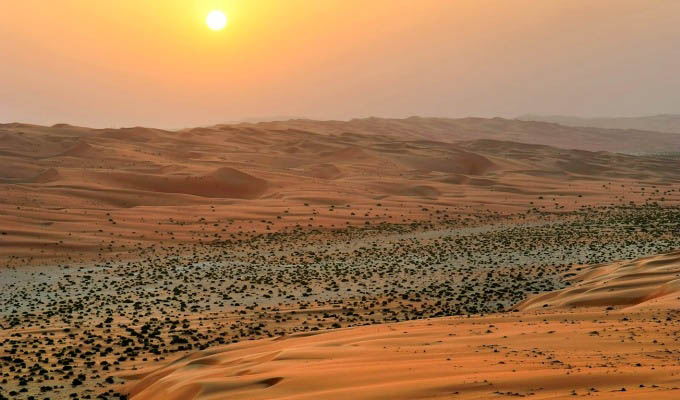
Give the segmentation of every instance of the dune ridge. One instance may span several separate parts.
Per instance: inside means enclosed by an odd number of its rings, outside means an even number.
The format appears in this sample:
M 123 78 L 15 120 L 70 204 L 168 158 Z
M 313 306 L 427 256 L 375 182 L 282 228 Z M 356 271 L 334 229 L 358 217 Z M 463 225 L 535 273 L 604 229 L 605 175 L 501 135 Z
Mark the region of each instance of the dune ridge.
M 19 124 L 0 127 L 0 192 L 0 254 L 5 264 L 0 295 L 8 305 L 1 334 L 6 346 L 0 364 L 17 372 L 6 377 L 10 392 L 39 395 L 49 388 L 56 395 L 117 397 L 113 390 L 129 393 L 133 399 L 393 399 L 599 396 L 639 398 L 673 398 L 678 392 L 677 253 L 640 261 L 571 267 L 670 251 L 680 243 L 676 237 L 680 194 L 680 172 L 674 157 L 628 155 L 599 150 L 599 146 L 638 144 L 620 132 L 572 129 L 543 124 L 474 119 L 460 121 L 413 118 L 405 120 L 303 121 L 206 127 L 175 132 L 143 128 L 96 130 L 65 125 L 46 127 Z M 584 149 L 569 149 L 562 134 L 584 141 Z M 532 294 L 538 295 L 518 306 L 522 311 L 502 313 Z M 33 364 L 43 367 L 50 379 L 36 376 Z M 670 144 L 651 134 L 648 145 Z M 25 349 L 18 361 L 15 349 Z
M 57 171 L 62 187 L 94 187 L 120 191 L 132 189 L 162 196 L 176 193 L 208 198 L 258 199 L 272 186 L 265 182 L 276 182 L 279 189 L 291 187 L 290 197 L 299 192 L 300 184 L 310 191 L 330 189 L 317 180 L 306 179 L 336 180 L 342 177 L 342 189 L 361 198 L 367 187 L 389 189 L 384 193 L 370 193 L 370 199 L 382 195 L 431 198 L 447 196 L 460 190 L 449 185 L 466 185 L 472 188 L 521 185 L 510 177 L 517 174 L 554 180 L 544 182 L 556 188 L 562 184 L 561 177 L 597 179 L 643 179 L 649 181 L 680 182 L 675 160 L 635 157 L 611 153 L 561 149 L 544 145 L 512 142 L 513 135 L 503 130 L 513 121 L 482 120 L 466 121 L 473 126 L 481 125 L 503 140 L 477 138 L 471 141 L 450 141 L 472 137 L 459 128 L 463 121 L 418 118 L 402 120 L 355 120 L 340 124 L 336 121 L 296 121 L 233 125 L 176 132 L 145 128 L 133 128 L 96 130 L 65 125 L 46 127 L 16 124 L 3 126 L 0 156 L 5 166 L 0 172 L 0 180 L 19 185 L 49 184 L 56 179 L 56 174 L 29 179 L 43 173 L 24 174 L 26 164 L 40 171 Z M 440 142 L 429 138 L 432 125 L 457 134 L 437 137 Z M 64 193 L 58 186 L 52 185 L 42 201 L 49 203 L 50 194 Z M 543 127 L 548 138 L 554 136 L 549 127 Z M 382 185 L 387 176 L 394 184 Z M 138 198 L 129 204 L 143 205 Z M 394 187 L 417 188 L 394 191 Z M 31 188 L 16 185 L 18 191 Z M 358 130 L 349 134 L 344 128 Z M 278 190 L 285 199 L 287 191 Z M 288 184 L 292 177 L 297 184 Z M 343 127 L 342 133 L 333 133 Z
M 290 212 L 282 220 L 284 227 L 365 224 L 367 218 L 374 222 L 392 222 L 409 218 L 428 218 L 428 206 L 457 208 L 461 210 L 488 209 L 497 212 L 523 212 L 529 209 L 573 211 L 588 205 L 649 201 L 651 187 L 664 188 L 665 195 L 653 196 L 661 204 L 672 200 L 673 185 L 680 183 L 680 171 L 673 157 L 635 156 L 594 150 L 615 150 L 624 146 L 680 146 L 680 135 L 575 129 L 546 123 L 474 118 L 456 120 L 418 117 L 399 120 L 374 118 L 346 121 L 315 121 L 303 120 L 227 125 L 172 131 L 139 127 L 116 129 L 93 129 L 62 124 L 52 127 L 23 124 L 0 125 L 0 180 L 4 196 L 0 204 L 0 226 L 7 226 L 5 241 L 21 247 L 37 240 L 50 247 L 69 239 L 64 232 L 77 230 L 87 220 L 89 243 L 82 251 L 100 247 L 94 237 L 105 228 L 112 228 L 103 214 L 130 209 L 130 215 L 145 212 L 144 207 L 155 207 L 154 216 L 168 218 L 180 213 L 196 214 L 197 207 L 211 205 L 213 216 L 247 221 L 250 229 L 266 230 L 273 210 Z M 348 205 L 358 208 L 342 221 L 336 217 L 302 217 L 313 207 Z M 31 232 L 13 228 L 26 212 L 40 214 L 42 219 L 61 223 L 38 225 Z M 126 227 L 116 223 L 118 233 L 131 239 L 142 229 L 137 222 Z M 371 210 L 379 202 L 391 210 L 378 214 Z M 0 246 L 0 253 L 17 251 L 17 246 Z M 577 143 L 581 149 L 562 148 Z M 58 210 L 71 209 L 66 216 Z
M 624 307 L 647 305 L 651 302 L 660 302 L 677 300 L 680 293 L 680 251 L 636 260 L 597 265 L 580 268 L 580 273 L 570 279 L 577 283 L 570 288 L 533 297 L 518 305 L 517 310 L 534 310 L 540 308 L 568 308 L 613 306 Z
M 237 126 L 271 130 L 288 130 L 292 129 L 323 134 L 345 135 L 352 134 L 367 134 L 412 140 L 425 140 L 451 143 L 481 139 L 504 140 L 532 144 L 538 144 L 571 149 L 580 149 L 594 151 L 631 152 L 645 152 L 666 151 L 680 148 L 680 138 L 677 134 L 652 130 L 618 129 L 607 127 L 567 126 L 552 122 L 532 120 L 493 118 L 461 118 L 457 119 L 413 116 L 409 118 L 401 119 L 380 118 L 372 117 L 347 121 L 318 121 L 301 119 L 243 124 Z M 644 126 L 659 127 L 659 125 L 651 124 Z M 226 128 L 231 126 L 217 125 Z
M 662 132 L 675 133 L 680 133 L 680 115 L 668 114 L 664 114 L 636 117 L 610 117 L 588 118 L 559 115 L 530 115 L 521 115 L 518 119 L 526 121 L 540 121 L 556 123 L 567 126 L 586 127 L 594 127 L 612 129 L 633 129 Z
M 112 173 L 98 174 L 97 178 L 113 184 L 118 187 L 129 188 L 151 192 L 166 193 L 178 193 L 211 198 L 234 198 L 251 199 L 259 197 L 266 192 L 268 185 L 267 181 L 228 167 L 222 167 L 208 174 L 193 176 L 175 176 L 126 173 Z
M 645 344 L 665 331 L 662 325 L 645 323 L 660 313 L 679 314 L 672 308 L 680 305 L 680 251 L 631 261 L 581 267 L 574 287 L 533 297 L 517 306 L 522 312 L 468 318 L 454 317 L 308 333 L 235 344 L 192 353 L 166 365 L 123 376 L 129 380 L 124 390 L 132 400 L 275 399 L 402 399 L 455 398 L 474 399 L 510 396 L 548 399 L 585 395 L 601 398 L 642 398 L 674 399 L 680 389 L 680 365 L 670 362 L 673 352 L 645 351 Z M 654 300 L 661 300 L 644 309 L 630 309 L 622 321 L 620 313 L 609 313 L 605 306 L 650 304 Z M 636 340 L 626 341 L 606 332 L 635 332 Z M 592 359 L 617 358 L 609 365 L 592 366 Z M 551 310 L 534 313 L 546 301 L 551 301 Z M 581 307 L 565 315 L 564 307 Z M 677 340 L 667 346 L 678 349 Z
M 164 366 L 130 375 L 125 390 L 132 400 L 271 399 L 364 399 L 487 398 L 506 395 L 544 399 L 586 395 L 602 398 L 617 398 L 625 392 L 628 398 L 672 399 L 680 389 L 679 364 L 668 365 L 668 356 L 643 351 L 646 342 L 664 331 L 661 326 L 644 324 L 653 314 L 666 312 L 668 303 L 645 310 L 634 310 L 621 322 L 620 315 L 601 311 L 604 305 L 621 305 L 627 290 L 641 285 L 641 292 L 629 298 L 625 304 L 637 304 L 660 297 L 671 296 L 673 306 L 679 306 L 677 277 L 680 252 L 626 262 L 587 267 L 578 279 L 586 279 L 580 286 L 532 298 L 518 307 L 524 312 L 469 318 L 446 318 L 335 330 L 327 333 L 305 334 L 242 343 L 196 352 Z M 599 311 L 580 310 L 567 315 L 558 310 L 534 314 L 532 306 L 548 299 L 561 302 L 561 306 L 599 306 Z M 621 330 L 636 332 L 637 339 L 628 344 L 604 333 Z M 594 299 L 583 289 L 582 285 L 593 286 L 598 282 L 602 291 L 619 290 L 614 293 Z M 611 356 L 617 359 L 614 365 L 591 366 L 592 359 Z M 589 301 L 574 301 L 575 296 Z

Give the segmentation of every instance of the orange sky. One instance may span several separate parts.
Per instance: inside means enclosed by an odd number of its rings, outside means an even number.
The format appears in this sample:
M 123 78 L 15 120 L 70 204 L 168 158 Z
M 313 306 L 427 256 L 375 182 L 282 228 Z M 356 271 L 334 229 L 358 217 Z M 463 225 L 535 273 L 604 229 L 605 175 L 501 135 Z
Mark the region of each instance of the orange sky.
M 302 116 L 327 120 L 367 116 L 516 116 L 527 112 L 591 115 L 631 115 L 680 111 L 680 52 L 676 49 L 680 34 L 680 0 L 169 0 L 127 0 L 105 1 L 81 0 L 2 0 L 0 11 L 0 122 L 20 121 L 47 124 L 62 122 L 100 127 L 140 125 L 175 128 L 224 122 L 254 117 Z M 210 9 L 221 9 L 229 16 L 228 28 L 217 33 L 207 29 L 204 20 Z

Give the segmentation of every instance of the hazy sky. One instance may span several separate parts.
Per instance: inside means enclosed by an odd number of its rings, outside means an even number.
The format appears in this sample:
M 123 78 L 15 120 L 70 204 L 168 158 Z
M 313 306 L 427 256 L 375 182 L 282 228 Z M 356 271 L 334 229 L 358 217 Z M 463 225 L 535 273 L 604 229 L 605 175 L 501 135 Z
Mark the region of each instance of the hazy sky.
M 680 0 L 195 0 L 2 0 L 0 7 L 0 122 L 16 121 L 49 124 L 61 122 L 99 127 L 140 125 L 173 128 L 202 125 L 255 117 L 300 116 L 322 119 L 342 119 L 367 116 L 513 116 L 530 113 L 620 116 L 680 112 Z M 222 9 L 230 19 L 226 29 L 215 33 L 205 26 L 205 17 L 211 9 Z

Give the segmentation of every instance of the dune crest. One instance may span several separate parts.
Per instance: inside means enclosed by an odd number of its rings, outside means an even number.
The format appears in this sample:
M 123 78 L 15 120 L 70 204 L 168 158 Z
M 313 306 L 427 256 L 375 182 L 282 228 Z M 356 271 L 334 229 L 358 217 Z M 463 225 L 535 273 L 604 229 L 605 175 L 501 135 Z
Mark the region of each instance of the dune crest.
M 303 400 L 319 399 L 330 400 L 405 400 L 438 398 L 485 399 L 508 396 L 547 399 L 594 395 L 598 398 L 619 398 L 624 391 L 632 398 L 674 399 L 677 394 L 677 375 L 680 371 L 672 351 L 649 351 L 652 339 L 665 336 L 664 325 L 645 323 L 661 310 L 635 310 L 623 326 L 619 314 L 602 311 L 573 313 L 556 310 L 546 313 L 509 313 L 468 318 L 453 317 L 360 327 L 243 342 L 194 352 L 164 366 L 120 376 L 128 380 L 121 389 L 133 400 L 225 400 L 229 399 L 258 400 L 272 399 Z M 630 344 L 609 332 L 634 331 L 637 344 Z M 609 360 L 605 366 L 593 361 L 601 359 Z M 634 350 L 636 345 L 648 346 L 647 350 Z
M 532 297 L 519 304 L 516 308 L 523 311 L 545 308 L 567 308 L 620 306 L 625 307 L 643 305 L 654 300 L 659 301 L 672 300 L 680 295 L 680 251 L 672 253 L 630 261 L 618 262 L 587 267 L 572 279 L 576 284 L 569 288 Z
M 674 133 L 657 132 L 650 130 L 612 129 L 576 126 L 566 126 L 550 122 L 515 120 L 499 118 L 464 118 L 456 119 L 444 118 L 414 117 L 399 119 L 369 117 L 347 121 L 320 121 L 300 119 L 234 125 L 240 127 L 251 127 L 259 129 L 294 130 L 323 134 L 343 135 L 356 134 L 363 135 L 368 134 L 410 140 L 425 140 L 451 143 L 481 139 L 503 140 L 533 144 L 598 151 L 651 152 L 677 149 L 680 144 L 680 136 Z
M 190 205 L 214 199 L 264 200 L 271 183 L 276 182 L 277 199 L 292 205 L 301 198 L 341 197 L 352 203 L 368 202 L 389 196 L 408 202 L 423 200 L 442 202 L 455 198 L 484 203 L 498 203 L 499 193 L 512 193 L 525 196 L 520 202 L 527 205 L 544 193 L 562 192 L 566 178 L 574 183 L 570 193 L 581 191 L 575 187 L 598 186 L 597 181 L 621 180 L 630 185 L 633 180 L 654 184 L 680 181 L 676 160 L 662 157 L 637 157 L 612 153 L 562 149 L 543 145 L 512 142 L 521 139 L 541 143 L 571 135 L 573 139 L 585 133 L 579 130 L 547 124 L 493 119 L 471 119 L 457 120 L 422 118 L 398 120 L 372 118 L 347 122 L 297 120 L 293 121 L 234 125 L 174 132 L 148 128 L 92 129 L 61 124 L 56 127 L 5 124 L 0 132 L 0 159 L 3 163 L 3 182 L 13 184 L 18 197 L 23 192 L 39 197 L 42 204 L 60 206 L 62 196 L 72 198 L 82 206 L 108 207 L 115 204 L 129 207 L 161 204 Z M 52 168 L 57 169 L 61 185 L 51 185 L 48 192 L 34 190 L 57 179 L 56 175 L 35 176 Z M 610 131 L 587 132 L 598 143 L 613 143 Z M 663 143 L 653 135 L 647 138 L 655 145 Z M 99 189 L 108 190 L 107 196 L 93 193 Z M 318 195 L 330 191 L 333 195 Z

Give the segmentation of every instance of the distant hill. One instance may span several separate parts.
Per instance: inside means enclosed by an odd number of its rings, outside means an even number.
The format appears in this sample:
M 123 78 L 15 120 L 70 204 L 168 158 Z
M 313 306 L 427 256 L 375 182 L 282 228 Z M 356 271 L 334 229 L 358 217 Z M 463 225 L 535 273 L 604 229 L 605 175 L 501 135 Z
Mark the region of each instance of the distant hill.
M 347 121 L 321 121 L 301 119 L 233 125 L 221 125 L 217 127 L 246 127 L 257 130 L 282 131 L 288 130 L 328 135 L 356 134 L 365 135 L 378 135 L 405 140 L 426 140 L 451 143 L 481 139 L 486 139 L 552 146 L 567 149 L 574 149 L 631 153 L 654 153 L 672 151 L 680 151 L 680 135 L 672 133 L 623 129 L 609 129 L 589 127 L 574 127 L 548 122 L 527 121 L 498 118 L 464 118 L 458 119 L 419 117 L 413 117 L 402 119 L 392 119 L 372 117 Z
M 13 195 L 23 195 L 56 206 L 65 201 L 81 207 L 122 207 L 201 204 L 235 200 L 266 201 L 274 197 L 280 205 L 321 198 L 339 203 L 352 199 L 351 204 L 394 196 L 406 202 L 415 199 L 443 199 L 460 195 L 462 188 L 468 193 L 483 193 L 482 198 L 493 193 L 524 193 L 531 197 L 535 185 L 546 185 L 563 192 L 565 181 L 608 182 L 612 180 L 643 180 L 654 184 L 680 182 L 676 159 L 667 157 L 639 157 L 602 151 L 607 150 L 680 149 L 680 135 L 654 132 L 567 127 L 551 123 L 479 118 L 452 119 L 414 117 L 405 119 L 370 118 L 347 121 L 319 121 L 305 120 L 227 125 L 172 131 L 140 127 L 116 129 L 91 129 L 61 124 L 55 127 L 20 124 L 0 124 L 0 185 L 12 185 Z
M 0 125 L 0 254 L 27 255 L 62 241 L 70 246 L 58 251 L 100 251 L 115 238 L 128 237 L 127 247 L 141 240 L 163 240 L 180 231 L 186 241 L 212 240 L 203 227 L 234 223 L 233 229 L 246 232 L 265 231 L 273 228 L 330 227 L 444 218 L 429 207 L 449 208 L 451 215 L 478 210 L 521 212 L 538 207 L 561 212 L 578 210 L 583 206 L 676 199 L 680 182 L 679 160 L 672 155 L 680 148 L 680 134 L 574 127 L 542 122 L 470 118 L 457 120 L 436 118 L 381 119 L 369 118 L 342 122 L 299 120 L 250 124 L 245 123 L 171 131 L 151 128 L 93 129 L 62 124 L 50 127 L 16 123 Z M 177 225 L 175 217 L 199 222 L 201 230 Z M 600 151 L 605 150 L 645 153 L 644 156 Z
M 527 115 L 521 116 L 517 119 L 524 121 L 534 121 L 549 122 L 574 127 L 590 127 L 614 129 L 630 129 L 652 131 L 671 133 L 680 133 L 680 115 L 666 114 L 638 117 L 609 117 L 585 118 L 572 116 L 552 115 L 548 116 L 534 115 Z

